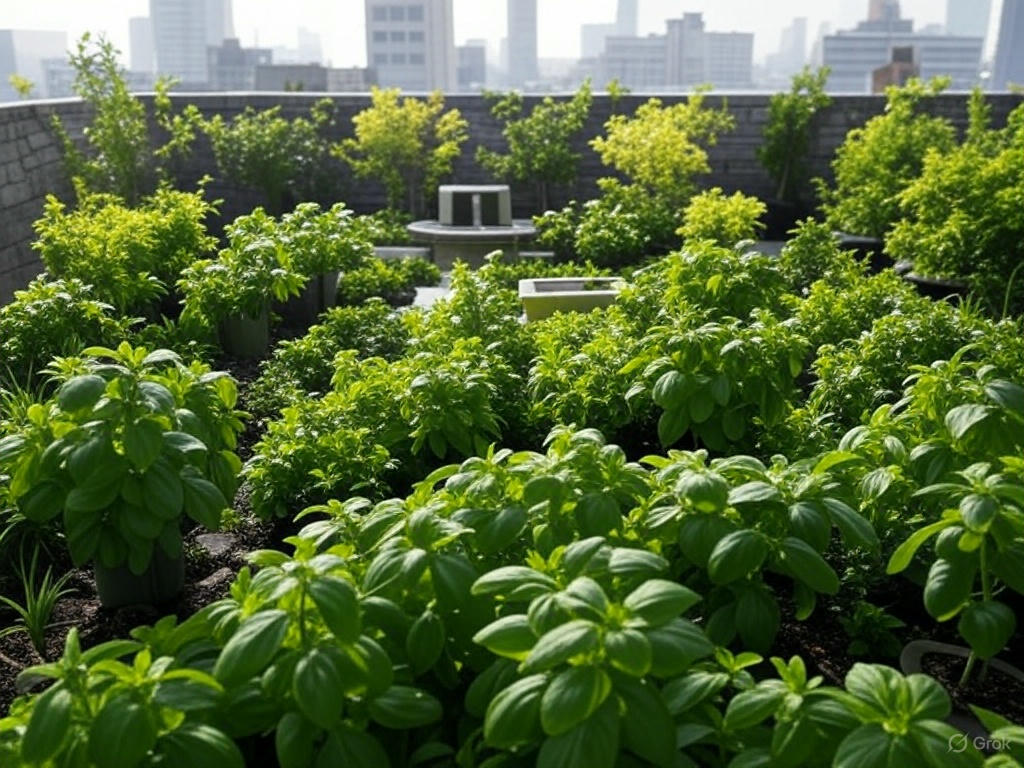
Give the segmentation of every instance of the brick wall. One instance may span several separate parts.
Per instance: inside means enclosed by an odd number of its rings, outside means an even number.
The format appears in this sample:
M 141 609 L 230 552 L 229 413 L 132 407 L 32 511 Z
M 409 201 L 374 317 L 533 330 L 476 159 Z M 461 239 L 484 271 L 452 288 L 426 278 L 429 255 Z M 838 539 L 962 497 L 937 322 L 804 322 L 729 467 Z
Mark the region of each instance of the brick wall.
M 64 170 L 60 148 L 50 128 L 51 115 L 58 113 L 73 136 L 79 137 L 88 115 L 84 105 L 74 99 L 0 105 L 0 303 L 40 271 L 40 264 L 30 245 L 33 239 L 32 222 L 40 216 L 47 192 L 69 201 L 72 191 Z M 711 173 L 701 183 L 764 197 L 772 196 L 774 186 L 755 158 L 768 113 L 769 94 L 708 96 L 710 106 L 719 106 L 724 99 L 736 119 L 736 129 L 710 150 Z M 809 158 L 812 174 L 829 177 L 829 162 L 848 131 L 884 109 L 882 96 L 837 96 L 818 118 Z M 453 180 L 464 184 L 492 181 L 473 159 L 478 144 L 501 150 L 500 124 L 490 116 L 488 105 L 479 95 L 454 95 L 447 98 L 448 107 L 457 107 L 469 122 L 470 137 L 456 165 Z M 220 220 L 211 223 L 214 229 L 262 203 L 261 194 L 218 178 L 212 152 L 203 136 L 178 172 L 178 184 L 189 186 L 206 173 L 215 178 L 208 189 L 211 197 L 223 199 Z M 257 110 L 279 105 L 285 117 L 304 115 L 319 95 L 300 93 L 237 93 L 229 94 L 176 94 L 176 108 L 194 102 L 204 115 L 222 114 L 227 120 L 250 106 Z M 573 189 L 553 189 L 551 203 L 558 206 L 573 197 L 586 198 L 596 194 L 596 179 L 608 174 L 586 142 L 603 132 L 601 127 L 613 111 L 608 97 L 597 95 L 587 124 L 575 145 L 582 156 L 579 179 Z M 374 210 L 384 205 L 384 189 L 377 183 L 354 180 L 339 166 L 340 198 L 360 213 Z M 337 119 L 334 133 L 337 138 L 351 134 L 351 118 L 370 103 L 367 94 L 334 94 Z M 965 94 L 944 94 L 928 102 L 931 111 L 947 116 L 962 128 L 966 121 Z M 994 125 L 1004 125 L 1007 114 L 1023 99 L 1018 95 L 1001 94 L 990 97 Z M 514 215 L 525 216 L 538 212 L 534 189 L 513 186 Z M 633 93 L 620 99 L 616 111 L 629 114 L 649 97 Z M 686 95 L 662 95 L 662 102 L 673 103 L 685 99 Z M 528 109 L 540 98 L 526 97 Z

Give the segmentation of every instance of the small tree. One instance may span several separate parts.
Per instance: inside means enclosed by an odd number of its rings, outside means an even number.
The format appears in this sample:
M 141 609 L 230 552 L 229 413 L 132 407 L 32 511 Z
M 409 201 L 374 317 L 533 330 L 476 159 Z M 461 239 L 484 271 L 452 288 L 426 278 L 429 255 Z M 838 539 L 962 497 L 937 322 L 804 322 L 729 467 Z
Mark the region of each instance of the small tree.
M 327 129 L 333 125 L 333 102 L 326 98 L 318 101 L 311 107 L 309 118 L 300 117 L 290 120 L 282 116 L 280 105 L 257 113 L 251 106 L 228 122 L 218 115 L 203 123 L 203 129 L 210 138 L 219 172 L 226 179 L 261 190 L 266 197 L 268 211 L 277 216 L 297 203 L 325 196 L 337 175 L 330 167 L 330 145 L 325 135 Z
M 387 192 L 389 207 L 404 208 L 417 216 L 426 210 L 426 192 L 436 186 L 444 176 L 450 173 L 466 139 L 468 123 L 457 109 L 444 111 L 444 98 L 438 90 L 424 100 L 409 97 L 402 99 L 400 89 L 372 90 L 372 105 L 352 118 L 356 137 L 345 139 L 332 147 L 332 152 L 351 167 L 357 178 L 381 180 Z
M 15 73 L 8 76 L 8 82 L 17 94 L 20 99 L 25 99 L 30 98 L 35 87 L 34 81 Z
M 700 89 L 685 101 L 665 108 L 659 99 L 653 98 L 638 108 L 633 116 L 613 115 L 605 124 L 606 136 L 595 138 L 591 143 L 603 163 L 624 174 L 674 206 L 681 207 L 696 189 L 694 178 L 698 173 L 707 173 L 710 169 L 705 148 L 716 144 L 719 133 L 733 129 L 736 122 L 723 103 L 722 109 L 711 109 L 704 105 L 705 89 Z
M 111 193 L 132 205 L 156 188 L 158 181 L 167 179 L 167 164 L 190 149 L 199 110 L 192 106 L 179 115 L 172 115 L 168 93 L 174 80 L 162 78 L 156 84 L 156 121 L 170 136 L 162 147 L 151 149 L 145 105 L 130 92 L 117 58 L 120 52 L 108 41 L 101 37 L 94 44 L 88 32 L 77 43 L 76 51 L 68 55 L 75 72 L 74 90 L 94 111 L 92 122 L 84 131 L 87 149 L 84 153 L 70 137 L 59 116 L 54 115 L 51 124 L 64 148 L 66 164 L 78 190 L 87 193 Z
M 535 185 L 541 208 L 547 211 L 549 186 L 553 184 L 570 184 L 576 180 L 580 155 L 572 150 L 571 139 L 583 128 L 592 104 L 591 86 L 588 79 L 570 100 L 557 102 L 549 96 L 533 108 L 529 115 L 522 116 L 524 106 L 522 94 L 514 91 L 500 98 L 492 107 L 491 114 L 505 123 L 502 132 L 508 147 L 507 153 L 499 153 L 482 146 L 477 146 L 476 159 L 479 164 L 499 179 L 506 181 L 530 182 Z
M 769 106 L 769 119 L 764 132 L 764 140 L 757 152 L 757 157 L 777 185 L 776 198 L 781 201 L 796 202 L 807 179 L 806 157 L 809 146 L 812 120 L 817 112 L 830 104 L 832 99 L 823 91 L 830 69 L 824 66 L 815 72 L 806 66 L 802 72 L 793 76 L 790 92 L 773 94 Z

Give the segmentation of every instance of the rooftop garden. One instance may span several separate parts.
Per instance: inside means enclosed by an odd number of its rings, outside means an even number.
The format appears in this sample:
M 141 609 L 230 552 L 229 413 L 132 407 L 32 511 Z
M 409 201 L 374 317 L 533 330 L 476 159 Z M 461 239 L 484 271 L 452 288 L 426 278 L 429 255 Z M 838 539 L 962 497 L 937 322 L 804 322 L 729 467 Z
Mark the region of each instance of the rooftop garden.
M 84 40 L 75 61 L 79 92 L 94 110 L 84 144 L 63 133 L 76 200 L 49 199 L 35 226 L 43 272 L 0 312 L 0 766 L 421 766 L 577 768 L 644 766 L 897 768 L 1024 765 L 1024 674 L 1014 666 L 1024 645 L 1017 619 L 1024 597 L 1024 105 L 995 127 L 980 93 L 965 99 L 969 131 L 921 111 L 942 81 L 889 90 L 887 111 L 851 132 L 834 158 L 835 183 L 807 179 L 805 149 L 823 103 L 822 73 L 805 72 L 773 100 L 761 160 L 778 184 L 777 201 L 701 185 L 710 147 L 734 127 L 727 105 L 711 108 L 702 90 L 669 107 L 655 99 L 611 118 L 589 145 L 607 168 L 599 197 L 536 213 L 541 260 L 495 254 L 479 265 L 457 262 L 430 306 L 413 298 L 443 278 L 431 261 L 381 259 L 378 247 L 407 244 L 406 224 L 424 211 L 467 143 L 467 122 L 437 94 L 422 100 L 380 90 L 341 143 L 324 138 L 334 114 L 328 99 L 293 121 L 272 110 L 209 120 L 190 107 L 174 112 L 162 82 L 152 115 L 126 91 L 109 45 Z M 572 145 L 592 104 L 589 84 L 572 99 L 526 107 L 514 93 L 491 98 L 508 146 L 476 155 L 495 179 L 535 187 L 543 201 L 573 181 L 581 158 Z M 216 231 L 209 180 L 175 189 L 174 164 L 205 135 L 221 175 L 260 189 L 267 203 Z M 563 277 L 616 296 L 611 305 L 524 322 L 519 280 Z M 391 207 L 360 216 L 329 195 L 339 172 L 385 184 Z M 817 214 L 791 224 L 778 254 L 757 246 L 774 208 L 817 205 Z M 875 238 L 874 253 L 846 249 L 838 233 Z

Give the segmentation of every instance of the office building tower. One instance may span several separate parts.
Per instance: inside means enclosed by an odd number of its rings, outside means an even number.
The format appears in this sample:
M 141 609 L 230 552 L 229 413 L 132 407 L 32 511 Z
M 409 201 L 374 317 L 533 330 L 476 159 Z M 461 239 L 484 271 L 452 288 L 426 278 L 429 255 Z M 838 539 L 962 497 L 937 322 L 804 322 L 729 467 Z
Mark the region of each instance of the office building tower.
M 991 9 L 991 0 L 946 0 L 946 9 L 945 32 L 951 35 L 987 38 Z
M 832 92 L 866 93 L 871 91 L 873 71 L 892 63 L 893 50 L 898 47 L 910 47 L 914 49 L 914 59 L 923 80 L 938 76 L 950 76 L 952 90 L 967 90 L 978 83 L 983 41 L 981 37 L 939 34 L 927 34 L 913 31 L 913 20 L 898 18 L 899 4 L 891 1 L 882 4 L 882 18 L 871 18 L 858 24 L 854 30 L 842 30 L 823 38 L 822 63 L 831 69 L 826 87 Z M 872 14 L 877 10 L 872 2 Z
M 205 88 L 208 79 L 207 38 L 207 0 L 150 0 L 149 4 L 157 71 L 160 75 L 171 76 L 179 79 L 183 88 Z
M 129 19 L 130 47 L 130 69 L 137 72 L 155 72 L 156 64 L 152 25 L 149 17 L 134 17 Z
M 508 74 L 509 85 L 513 87 L 522 87 L 537 80 L 538 73 L 537 64 L 537 0 L 507 0 L 507 24 L 509 65 Z
M 208 46 L 220 46 L 224 40 L 235 37 L 232 8 L 232 0 L 205 0 L 206 6 L 206 41 Z
M 807 61 L 806 49 L 807 31 L 807 17 L 799 17 L 793 19 L 790 25 L 782 30 L 778 52 L 766 56 L 766 68 L 773 77 L 785 79 L 800 71 L 805 65 Z
M 616 25 L 616 34 L 620 36 L 637 36 L 638 32 L 638 0 L 618 0 L 617 6 Z
M 379 84 L 384 87 L 397 87 L 410 91 L 451 90 L 456 84 L 456 61 L 454 41 L 452 0 L 421 0 L 399 4 L 392 0 L 365 0 L 366 22 L 366 38 L 368 66 L 375 71 Z
M 1007 90 L 1011 84 L 1020 85 L 1024 84 L 1024 0 L 1003 0 L 991 84 L 991 89 L 1000 91 Z
M 20 98 L 9 81 L 10 75 L 19 75 L 31 81 L 34 87 L 31 95 L 35 98 L 44 98 L 50 96 L 47 87 L 43 61 L 47 59 L 66 59 L 67 47 L 66 33 L 48 31 L 0 29 L 0 101 L 8 101 Z
M 751 87 L 753 67 L 753 34 L 733 32 L 707 32 L 701 13 L 685 13 L 682 19 L 667 20 L 666 76 L 666 86 L 693 86 L 708 83 L 715 89 L 742 89 Z
M 209 85 L 212 90 L 221 91 L 249 91 L 255 88 L 257 66 L 272 64 L 272 51 L 267 48 L 243 48 L 237 38 L 228 38 L 218 46 L 208 46 L 208 59 Z
M 486 42 L 482 40 L 469 40 L 463 45 L 457 47 L 457 69 L 456 82 L 458 90 L 464 92 L 481 90 L 486 84 L 487 69 L 486 62 Z

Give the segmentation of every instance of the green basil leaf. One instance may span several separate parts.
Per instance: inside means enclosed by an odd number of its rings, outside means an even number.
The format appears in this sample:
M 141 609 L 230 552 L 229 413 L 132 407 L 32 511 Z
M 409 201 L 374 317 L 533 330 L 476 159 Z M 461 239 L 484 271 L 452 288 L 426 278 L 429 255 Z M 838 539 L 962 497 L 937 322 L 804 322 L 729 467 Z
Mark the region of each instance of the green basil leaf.
M 569 730 L 592 715 L 605 700 L 611 691 L 611 682 L 604 670 L 591 666 L 576 666 L 565 670 L 555 676 L 545 691 L 541 700 L 540 717 L 543 730 L 550 736 L 556 736 Z

